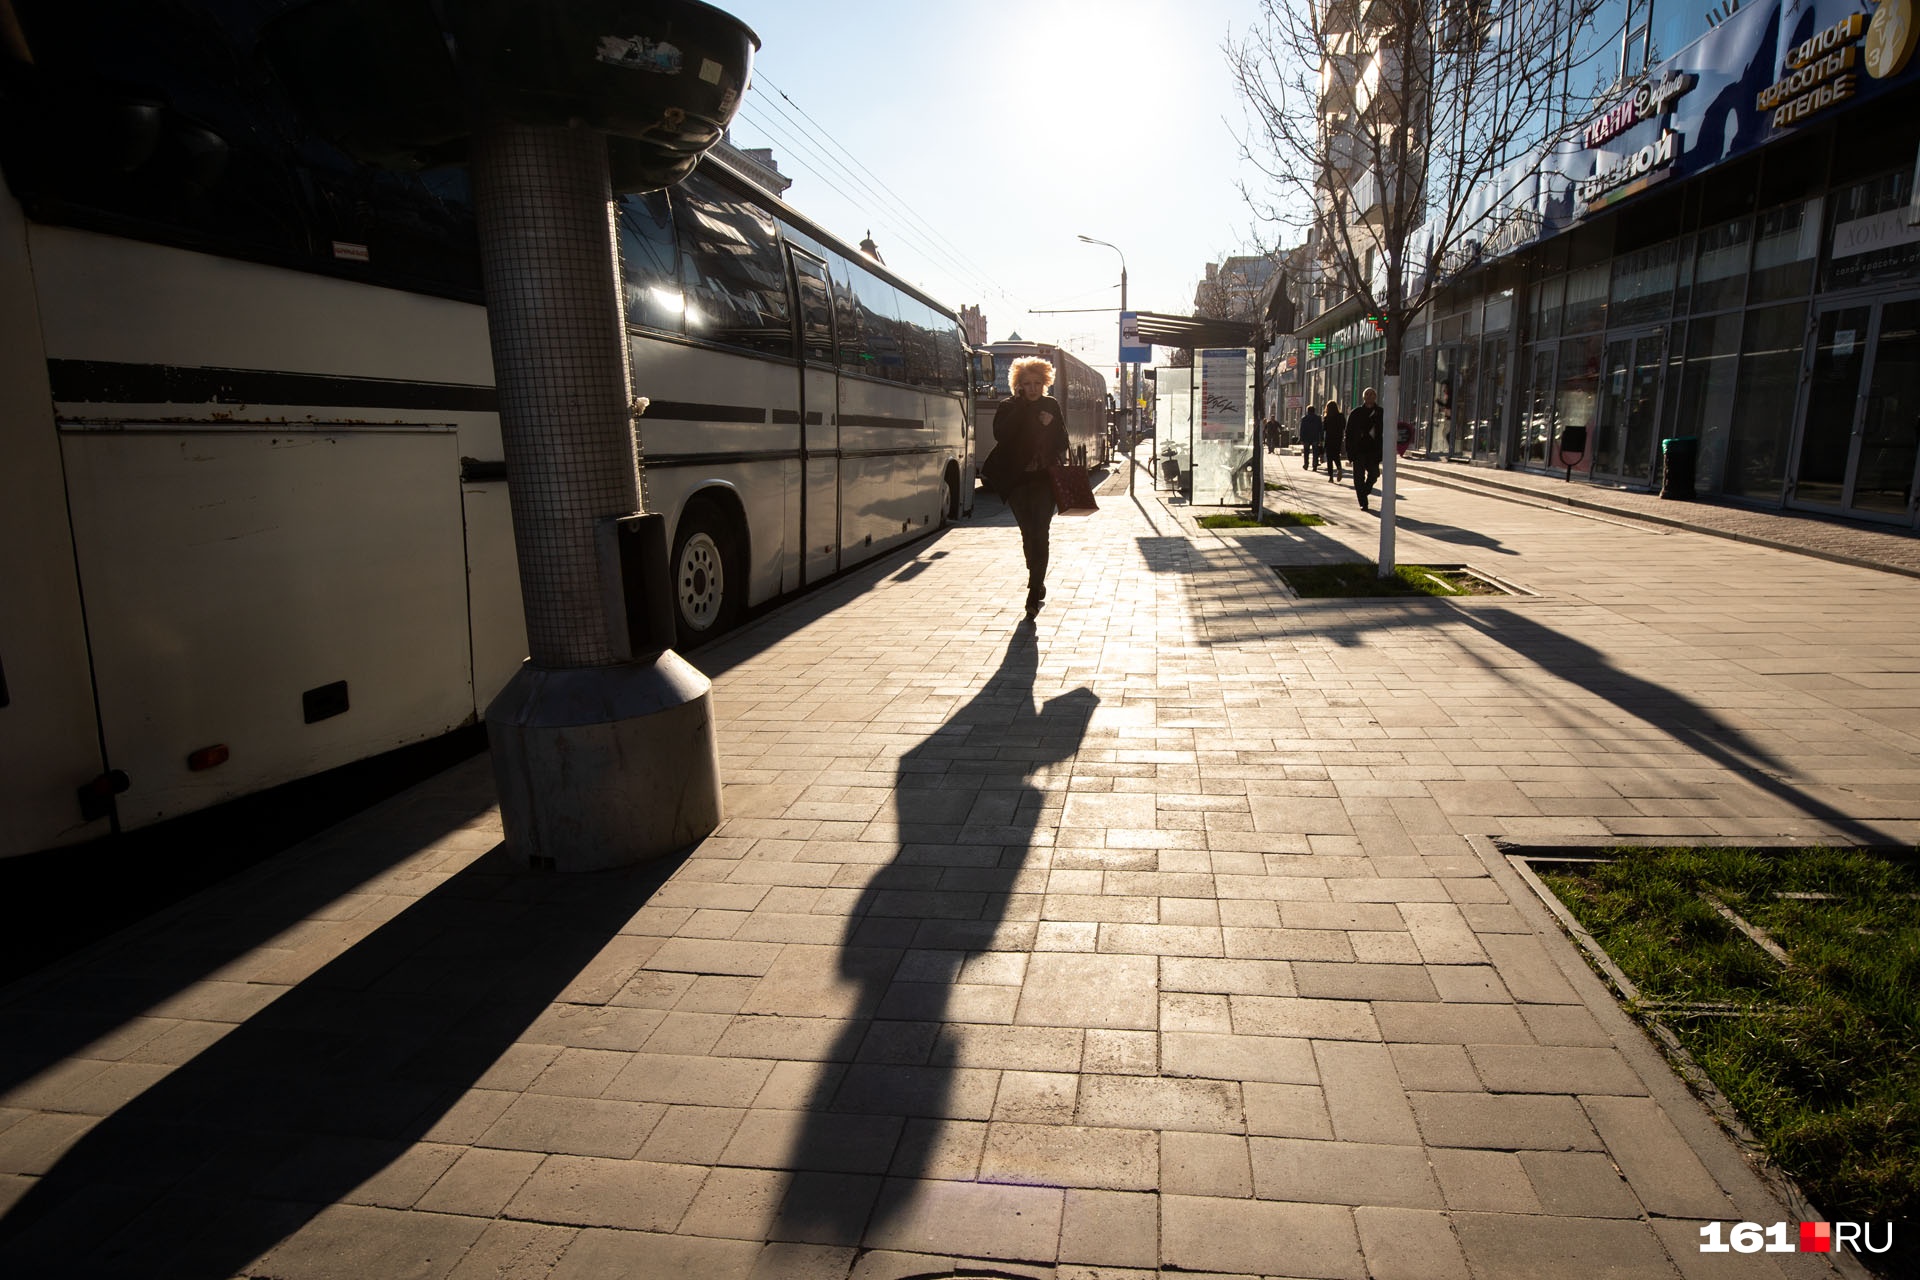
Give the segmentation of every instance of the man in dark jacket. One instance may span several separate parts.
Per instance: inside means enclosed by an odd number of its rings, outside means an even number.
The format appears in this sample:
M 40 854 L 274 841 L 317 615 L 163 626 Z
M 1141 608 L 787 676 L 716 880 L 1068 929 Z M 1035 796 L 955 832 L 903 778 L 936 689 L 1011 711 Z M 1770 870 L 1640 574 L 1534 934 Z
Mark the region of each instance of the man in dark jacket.
M 1377 403 L 1375 390 L 1370 387 L 1363 390 L 1363 404 L 1355 409 L 1348 419 L 1346 435 L 1347 452 L 1352 464 L 1355 488 L 1360 506 L 1363 510 L 1369 509 L 1369 495 L 1380 474 L 1384 444 L 1384 429 L 1383 412 Z
M 1316 406 L 1309 402 L 1300 422 L 1300 438 L 1302 445 L 1304 466 L 1310 471 L 1317 471 L 1321 465 L 1324 437 L 1324 427 Z

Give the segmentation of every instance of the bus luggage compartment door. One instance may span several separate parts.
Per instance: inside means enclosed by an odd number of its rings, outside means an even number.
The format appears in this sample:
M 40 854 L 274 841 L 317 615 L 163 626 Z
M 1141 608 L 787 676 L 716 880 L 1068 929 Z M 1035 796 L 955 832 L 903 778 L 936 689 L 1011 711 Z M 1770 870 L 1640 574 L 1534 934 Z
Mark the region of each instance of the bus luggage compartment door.
M 118 804 L 122 827 L 136 827 L 446 732 L 473 719 L 457 434 L 448 426 L 170 425 L 122 430 L 64 429 L 62 445 L 108 765 L 132 780 Z M 191 769 L 188 756 L 214 743 L 231 751 L 218 768 Z

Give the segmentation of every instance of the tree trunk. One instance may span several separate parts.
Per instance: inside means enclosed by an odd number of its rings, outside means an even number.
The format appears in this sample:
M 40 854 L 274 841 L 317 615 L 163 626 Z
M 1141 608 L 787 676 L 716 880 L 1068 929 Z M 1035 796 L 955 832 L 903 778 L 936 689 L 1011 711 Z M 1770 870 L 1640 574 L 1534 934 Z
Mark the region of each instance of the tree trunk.
M 1380 538 L 1378 557 L 1378 573 L 1381 578 L 1392 576 L 1395 566 L 1395 526 L 1398 425 L 1400 414 L 1400 370 L 1406 320 L 1390 313 L 1386 327 L 1382 385 L 1379 390 L 1382 414 L 1382 452 Z

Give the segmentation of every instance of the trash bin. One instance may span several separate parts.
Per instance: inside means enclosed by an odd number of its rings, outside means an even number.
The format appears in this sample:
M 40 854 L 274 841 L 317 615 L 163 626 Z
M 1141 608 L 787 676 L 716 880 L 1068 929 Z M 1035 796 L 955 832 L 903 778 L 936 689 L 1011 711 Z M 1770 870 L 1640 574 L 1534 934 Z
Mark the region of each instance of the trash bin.
M 1662 499 L 1695 500 L 1695 484 L 1699 447 L 1699 437 L 1664 438 L 1661 443 L 1663 461 L 1661 487 L 1659 495 Z

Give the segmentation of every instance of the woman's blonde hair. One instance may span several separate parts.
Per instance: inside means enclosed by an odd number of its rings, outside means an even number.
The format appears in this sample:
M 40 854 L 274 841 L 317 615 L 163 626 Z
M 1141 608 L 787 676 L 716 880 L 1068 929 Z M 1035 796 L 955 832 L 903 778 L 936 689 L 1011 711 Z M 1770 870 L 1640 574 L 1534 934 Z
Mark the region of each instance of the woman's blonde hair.
M 1021 378 L 1026 375 L 1037 372 L 1043 375 L 1046 386 L 1050 387 L 1054 381 L 1054 366 L 1044 358 L 1034 356 L 1014 359 L 1009 371 L 1008 385 L 1011 393 L 1017 394 Z

